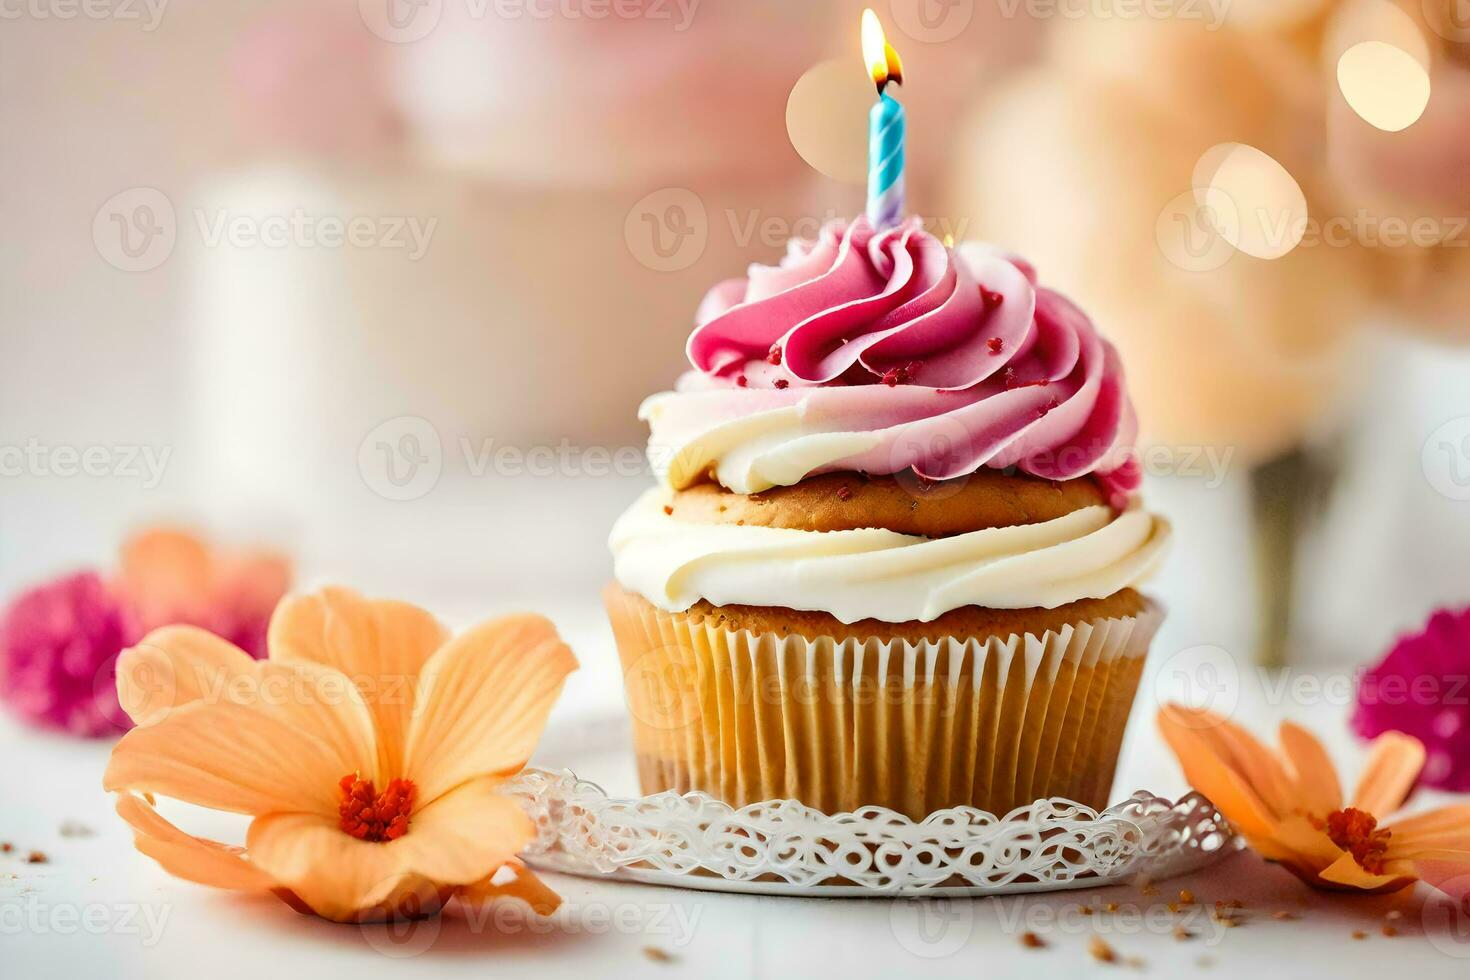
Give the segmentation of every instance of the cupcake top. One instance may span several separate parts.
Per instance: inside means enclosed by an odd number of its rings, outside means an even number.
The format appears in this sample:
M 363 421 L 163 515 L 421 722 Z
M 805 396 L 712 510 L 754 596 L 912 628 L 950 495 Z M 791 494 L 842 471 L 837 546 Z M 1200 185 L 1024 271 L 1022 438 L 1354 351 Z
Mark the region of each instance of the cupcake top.
M 650 457 L 665 483 L 633 503 L 609 537 L 618 583 L 666 611 L 685 611 L 701 601 L 718 606 L 776 607 L 825 614 L 847 625 L 872 618 L 893 623 L 933 623 L 957 609 L 1054 610 L 1125 594 L 1155 571 L 1167 552 L 1170 526 L 1133 499 L 1141 478 L 1130 451 L 1136 428 L 1117 353 L 1071 301 L 1040 285 L 1028 263 L 982 244 L 950 249 L 912 221 L 879 233 L 864 218 L 826 225 L 815 241 L 793 241 L 784 260 L 715 286 L 702 304 L 687 348 L 693 367 L 671 391 L 646 400 L 640 414 L 651 424 Z
M 1037 284 L 1035 269 L 1018 257 L 972 242 L 951 250 L 914 220 L 881 232 L 861 218 L 826 225 L 815 240 L 793 240 L 779 265 L 751 267 L 746 277 L 715 285 L 701 304 L 687 350 L 693 367 L 670 392 L 648 398 L 639 413 L 651 425 L 650 456 L 671 487 L 679 490 L 709 476 L 733 492 L 750 494 L 822 473 L 913 474 L 923 481 L 947 480 L 992 467 L 1057 481 L 1092 475 L 1116 509 L 1123 510 L 1142 479 L 1131 450 L 1137 427 L 1119 356 L 1082 311 L 1061 294 Z

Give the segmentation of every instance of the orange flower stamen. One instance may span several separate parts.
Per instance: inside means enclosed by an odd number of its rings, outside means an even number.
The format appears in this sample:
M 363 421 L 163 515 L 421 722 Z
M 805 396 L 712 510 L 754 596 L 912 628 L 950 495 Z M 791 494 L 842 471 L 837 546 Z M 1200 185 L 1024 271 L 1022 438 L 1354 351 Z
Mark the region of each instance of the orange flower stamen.
M 1311 821 L 1319 830 L 1323 830 L 1336 845 L 1351 854 L 1358 865 L 1371 874 L 1381 874 L 1391 833 L 1389 829 L 1377 829 L 1377 818 L 1362 810 L 1350 807 L 1333 811 L 1323 820 L 1315 818 Z
M 383 793 L 377 795 L 373 781 L 363 779 L 358 772 L 343 777 L 338 783 L 344 795 L 339 805 L 340 827 L 347 834 L 357 839 L 370 842 L 386 842 L 395 840 L 407 833 L 415 789 L 412 781 L 394 778 Z

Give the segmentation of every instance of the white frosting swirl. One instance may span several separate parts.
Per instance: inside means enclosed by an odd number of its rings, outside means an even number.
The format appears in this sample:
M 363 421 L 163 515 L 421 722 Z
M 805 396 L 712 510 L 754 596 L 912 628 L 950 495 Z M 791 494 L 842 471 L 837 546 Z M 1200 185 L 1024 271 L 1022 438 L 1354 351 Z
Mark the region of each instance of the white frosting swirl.
M 660 488 L 646 492 L 616 523 L 609 538 L 619 584 L 668 612 L 684 611 L 701 599 L 716 605 L 740 604 L 827 612 L 846 624 L 870 618 L 891 622 L 930 622 L 949 611 L 971 605 L 995 608 L 1053 608 L 1085 598 L 1103 598 L 1145 580 L 1162 560 L 1171 533 L 1169 523 L 1134 504 L 1120 514 L 1105 506 L 1091 506 L 1043 523 L 979 530 L 936 540 L 877 528 L 827 532 L 677 521 L 665 511 L 670 491 Z

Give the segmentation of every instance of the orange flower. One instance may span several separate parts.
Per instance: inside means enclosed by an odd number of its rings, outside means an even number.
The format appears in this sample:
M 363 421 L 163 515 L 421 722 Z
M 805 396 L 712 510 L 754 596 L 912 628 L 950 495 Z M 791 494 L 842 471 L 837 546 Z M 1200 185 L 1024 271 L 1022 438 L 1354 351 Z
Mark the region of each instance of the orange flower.
M 365 600 L 350 590 L 329 588 L 316 595 L 286 599 L 270 623 L 269 660 L 255 661 L 237 648 L 196 627 L 174 626 L 155 631 L 120 657 L 117 678 L 120 703 L 137 725 L 115 747 L 104 778 L 104 789 L 119 793 L 116 810 L 134 829 L 136 846 L 174 876 L 214 887 L 274 893 L 296 908 L 336 921 L 363 921 L 432 914 L 452 897 L 478 903 L 502 895 L 519 896 L 545 915 L 560 903 L 514 856 L 533 838 L 533 823 L 500 788 L 527 761 L 575 658 L 542 616 L 518 615 L 488 621 L 452 638 L 430 614 L 407 603 Z M 161 817 L 152 804 L 154 794 L 252 817 L 244 849 L 191 836 Z
M 1337 777 L 1323 745 L 1307 731 L 1287 721 L 1280 727 L 1281 755 L 1272 752 L 1241 728 L 1208 711 L 1169 704 L 1157 716 L 1162 734 L 1180 761 L 1189 784 L 1212 801 L 1256 852 L 1268 860 L 1280 863 L 1313 887 L 1378 893 L 1398 890 L 1421 879 L 1460 900 L 1470 893 L 1470 805 L 1453 806 L 1383 824 L 1384 819 L 1403 803 L 1423 767 L 1426 752 L 1417 739 L 1393 731 L 1373 741 L 1369 758 L 1352 801 L 1345 807 Z
M 270 551 L 234 551 L 217 548 L 188 530 L 158 526 L 132 535 L 122 547 L 118 583 L 135 610 L 143 630 L 180 623 L 205 627 L 242 647 L 253 656 L 264 656 L 264 628 L 274 607 L 290 587 L 292 572 L 290 560 Z

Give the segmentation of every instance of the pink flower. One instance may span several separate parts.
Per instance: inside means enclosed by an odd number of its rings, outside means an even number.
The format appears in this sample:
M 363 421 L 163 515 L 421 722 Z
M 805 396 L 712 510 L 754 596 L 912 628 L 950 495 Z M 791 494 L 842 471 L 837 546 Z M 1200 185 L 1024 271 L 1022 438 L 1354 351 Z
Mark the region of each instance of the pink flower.
M 132 726 L 118 705 L 115 687 L 115 668 L 118 654 L 142 636 L 127 606 L 95 572 L 73 574 L 23 593 L 0 618 L 0 695 L 20 717 L 37 725 L 89 737 L 116 735 Z
M 72 574 L 25 592 L 0 616 L 0 695 L 22 718 L 34 724 L 91 737 L 122 734 L 133 726 L 118 704 L 114 678 L 117 655 L 156 628 L 177 624 L 195 625 L 216 633 L 257 659 L 265 656 L 267 629 L 272 611 L 291 585 L 292 565 L 285 557 L 268 551 L 241 551 L 218 548 L 189 531 L 152 527 L 130 538 L 123 547 L 118 575 L 111 580 L 91 571 Z
M 1434 613 L 1421 633 L 1401 636 L 1382 661 L 1365 673 L 1359 684 L 1357 708 L 1352 719 L 1352 726 L 1359 735 L 1369 739 L 1391 730 L 1412 735 L 1424 744 L 1428 755 L 1419 781 L 1426 785 L 1458 792 L 1470 791 L 1470 607 L 1459 611 L 1441 610 Z

